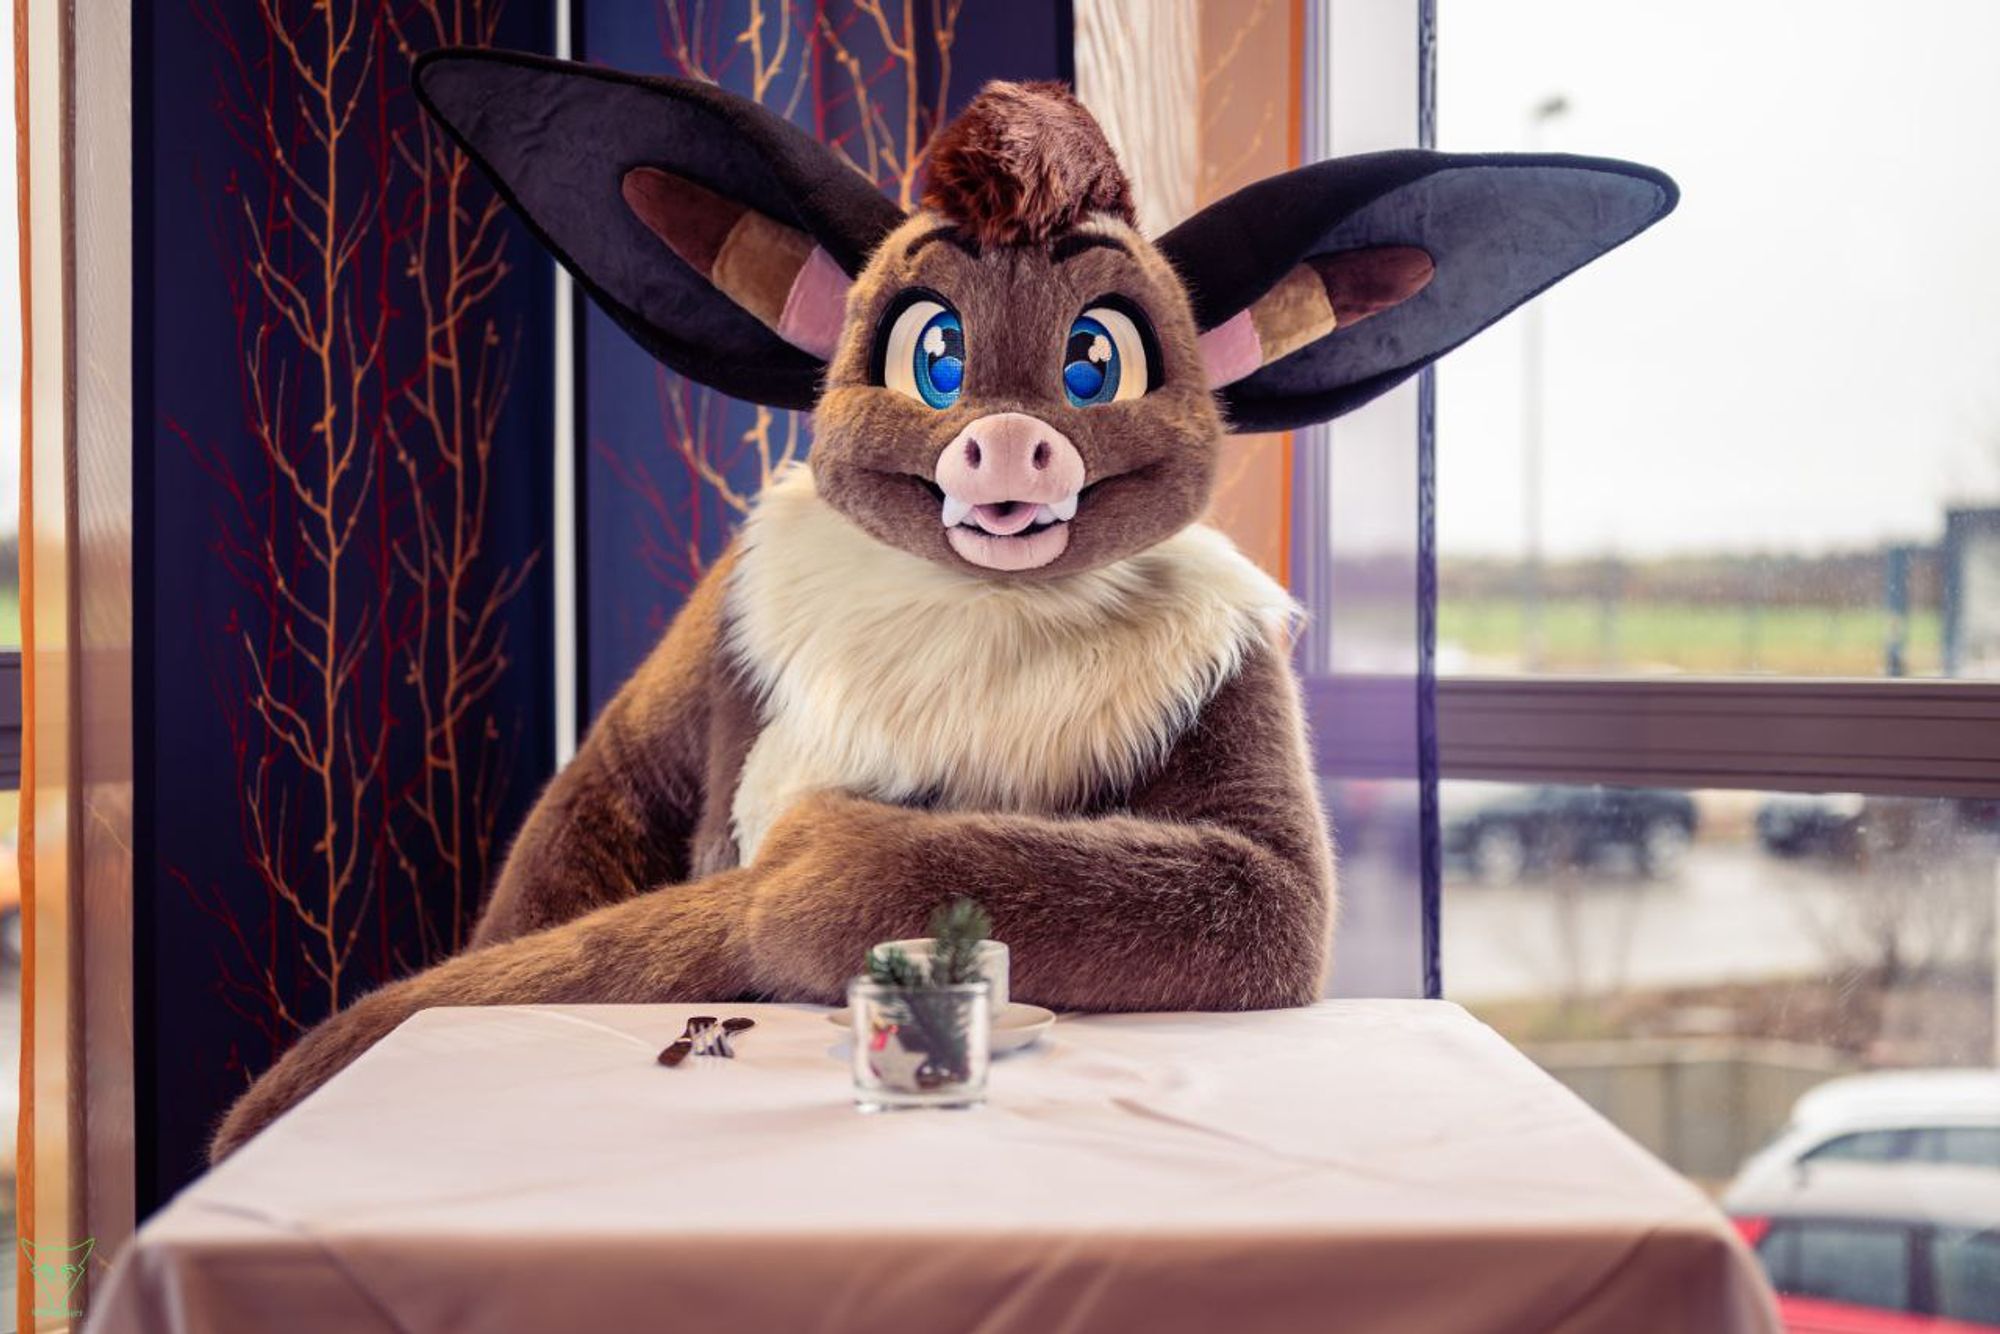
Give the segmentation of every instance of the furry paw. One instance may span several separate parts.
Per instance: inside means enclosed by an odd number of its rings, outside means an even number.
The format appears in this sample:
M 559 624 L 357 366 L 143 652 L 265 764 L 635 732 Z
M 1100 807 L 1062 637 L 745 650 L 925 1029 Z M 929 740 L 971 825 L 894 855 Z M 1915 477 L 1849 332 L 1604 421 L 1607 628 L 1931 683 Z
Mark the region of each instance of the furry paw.
M 227 1113 L 209 1144 L 209 1163 L 215 1165 L 319 1088 L 418 1008 L 407 982 L 368 995 L 348 1009 L 319 1023 L 250 1086 Z

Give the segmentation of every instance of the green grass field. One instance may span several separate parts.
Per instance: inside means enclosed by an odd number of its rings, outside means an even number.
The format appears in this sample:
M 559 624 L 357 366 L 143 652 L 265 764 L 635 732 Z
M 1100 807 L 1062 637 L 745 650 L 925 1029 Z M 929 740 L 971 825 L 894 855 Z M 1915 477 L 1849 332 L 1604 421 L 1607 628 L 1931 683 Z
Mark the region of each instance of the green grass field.
M 19 593 L 17 588 L 10 584 L 0 588 L 0 646 L 17 647 L 21 644 Z
M 1882 608 L 1831 609 L 1809 606 L 1725 606 L 1619 603 L 1607 607 L 1595 599 L 1556 600 L 1545 605 L 1543 670 L 1569 673 L 1662 672 L 1870 677 L 1883 675 L 1891 618 Z M 1521 667 L 1524 615 L 1517 599 L 1446 599 L 1439 606 L 1438 641 L 1441 654 L 1463 656 L 1462 671 L 1517 670 Z M 1913 615 L 1905 639 L 1905 672 L 1911 675 L 1935 675 L 1940 669 L 1940 621 L 1935 610 Z

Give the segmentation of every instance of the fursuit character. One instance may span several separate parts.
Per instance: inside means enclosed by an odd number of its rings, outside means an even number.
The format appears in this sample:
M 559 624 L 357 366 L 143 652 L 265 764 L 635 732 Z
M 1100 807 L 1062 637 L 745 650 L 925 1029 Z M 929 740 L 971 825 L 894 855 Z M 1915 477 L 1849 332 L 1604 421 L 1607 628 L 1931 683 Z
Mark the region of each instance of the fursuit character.
M 737 538 L 542 796 L 513 845 L 467 953 L 367 996 L 311 1031 L 239 1100 L 212 1145 L 223 1156 L 421 1007 L 451 1004 L 777 999 L 836 1003 L 872 942 L 915 934 L 944 898 L 976 895 L 1013 951 L 1015 992 L 1049 1006 L 1100 1011 L 1305 1005 L 1321 994 L 1333 920 L 1334 864 L 1287 653 L 1288 594 L 1200 520 L 1231 430 L 1273 431 L 1326 420 L 1374 398 L 1551 283 L 1663 217 L 1676 191 L 1659 172 L 1609 160 L 1391 152 L 1320 163 L 1251 185 L 1153 241 L 1136 231 L 1130 186 L 1095 121 L 1060 85 L 991 84 L 933 143 L 923 207 L 907 216 L 817 141 L 761 107 L 695 81 L 647 78 L 511 53 L 454 50 L 419 63 L 419 94 L 579 282 L 633 336 L 679 374 L 758 404 L 813 411 L 810 463 L 771 480 Z

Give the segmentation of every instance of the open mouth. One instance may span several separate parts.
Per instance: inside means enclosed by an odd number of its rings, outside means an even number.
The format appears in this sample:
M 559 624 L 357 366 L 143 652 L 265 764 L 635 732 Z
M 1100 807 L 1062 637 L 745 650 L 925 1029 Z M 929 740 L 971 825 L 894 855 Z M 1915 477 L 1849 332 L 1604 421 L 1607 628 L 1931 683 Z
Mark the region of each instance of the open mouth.
M 945 528 L 968 527 L 996 536 L 1014 536 L 1074 519 L 1079 501 L 1079 494 L 1073 493 L 1053 503 L 1037 503 L 1025 501 L 1004 501 L 995 503 L 975 504 L 947 495 L 942 500 L 942 520 Z
M 1054 561 L 1067 547 L 1070 522 L 1076 517 L 1081 493 L 1077 491 L 1051 501 L 1016 500 L 976 503 L 942 490 L 932 484 L 949 544 L 964 560 L 984 568 L 1009 571 L 1034 569 Z

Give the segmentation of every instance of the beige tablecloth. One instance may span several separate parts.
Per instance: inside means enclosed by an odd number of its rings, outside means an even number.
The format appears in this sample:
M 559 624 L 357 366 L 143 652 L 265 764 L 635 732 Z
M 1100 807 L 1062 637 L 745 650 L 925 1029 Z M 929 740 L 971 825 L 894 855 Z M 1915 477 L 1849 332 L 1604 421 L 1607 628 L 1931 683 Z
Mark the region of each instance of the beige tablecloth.
M 995 1062 L 987 1108 L 862 1116 L 851 1107 L 843 1038 L 816 1009 L 780 1005 L 438 1009 L 421 1014 L 146 1224 L 92 1304 L 93 1334 L 360 1331 L 963 1331 L 969 1334 L 1296 1330 L 1770 1332 L 1777 1324 L 1755 1262 L 1705 1200 L 1459 1008 L 1446 1003 L 1371 1001 L 1256 1014 L 1065 1018 L 1041 1047 Z M 693 1012 L 754 1014 L 737 1059 L 661 1069 L 653 1057 Z

